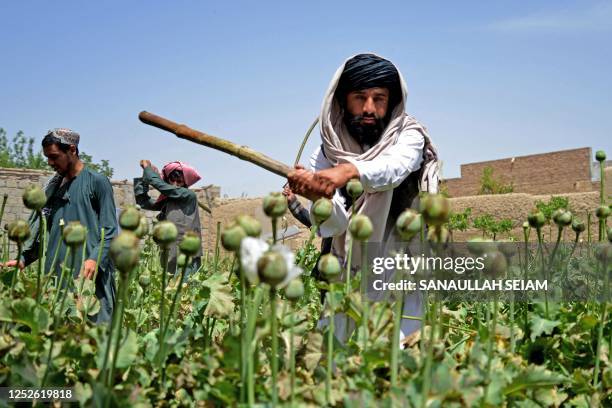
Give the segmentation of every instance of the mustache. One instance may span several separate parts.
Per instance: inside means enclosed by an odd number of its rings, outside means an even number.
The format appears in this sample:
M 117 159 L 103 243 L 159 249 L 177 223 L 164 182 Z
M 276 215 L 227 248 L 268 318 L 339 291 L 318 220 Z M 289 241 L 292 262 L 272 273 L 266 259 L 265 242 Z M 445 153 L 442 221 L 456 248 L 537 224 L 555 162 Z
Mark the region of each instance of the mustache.
M 378 141 L 386 126 L 385 119 L 381 118 L 374 114 L 364 114 L 362 115 L 345 115 L 345 123 L 351 135 L 361 144 L 373 145 Z M 374 123 L 361 123 L 364 118 L 374 119 Z

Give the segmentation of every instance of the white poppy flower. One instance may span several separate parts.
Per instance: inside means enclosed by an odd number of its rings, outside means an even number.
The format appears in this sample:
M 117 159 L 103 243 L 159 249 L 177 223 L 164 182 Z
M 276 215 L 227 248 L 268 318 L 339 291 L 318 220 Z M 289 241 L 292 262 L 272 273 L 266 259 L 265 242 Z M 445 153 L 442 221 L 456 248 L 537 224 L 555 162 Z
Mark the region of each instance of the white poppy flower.
M 264 241 L 260 239 L 251 237 L 246 237 L 241 241 L 240 252 L 240 259 L 242 270 L 242 272 L 251 284 L 255 285 L 259 284 L 259 280 L 257 268 L 257 262 L 262 255 L 269 249 L 269 245 Z

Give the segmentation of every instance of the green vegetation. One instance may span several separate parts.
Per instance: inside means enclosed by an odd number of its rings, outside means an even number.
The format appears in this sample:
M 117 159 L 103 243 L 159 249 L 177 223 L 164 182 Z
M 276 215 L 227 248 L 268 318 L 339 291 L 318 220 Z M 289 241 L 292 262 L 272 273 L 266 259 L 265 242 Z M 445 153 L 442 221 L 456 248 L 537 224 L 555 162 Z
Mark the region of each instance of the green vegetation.
M 35 141 L 34 137 L 26 137 L 22 131 L 19 131 L 13 138 L 9 140 L 4 129 L 0 127 L 0 167 L 11 168 L 17 168 L 47 170 L 52 170 L 47 164 L 46 159 L 42 153 L 42 149 L 39 141 Z M 87 166 L 111 179 L 114 171 L 108 160 L 103 159 L 99 163 L 95 163 L 92 156 L 80 150 L 79 157 Z

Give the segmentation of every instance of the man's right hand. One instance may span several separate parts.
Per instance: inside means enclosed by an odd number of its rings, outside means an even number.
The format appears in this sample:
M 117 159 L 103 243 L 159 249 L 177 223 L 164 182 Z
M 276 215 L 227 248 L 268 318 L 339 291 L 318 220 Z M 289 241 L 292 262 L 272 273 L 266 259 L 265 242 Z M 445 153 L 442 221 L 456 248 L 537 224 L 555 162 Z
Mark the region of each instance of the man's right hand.
M 0 265 L 1 266 L 7 268 L 13 268 L 17 265 L 17 261 L 15 260 L 11 260 L 1 264 Z M 20 261 L 19 264 L 19 269 L 22 270 L 26 267 L 25 266 L 24 263 Z
M 288 176 L 289 185 L 294 194 L 298 194 L 314 202 L 315 201 L 322 197 L 332 198 L 335 189 L 331 186 L 326 183 L 323 183 L 315 177 L 315 173 L 304 169 L 304 167 L 300 165 L 296 165 L 295 169 Z
M 144 160 L 140 160 L 140 166 L 144 169 L 151 166 L 151 162 L 148 160 L 142 159 Z

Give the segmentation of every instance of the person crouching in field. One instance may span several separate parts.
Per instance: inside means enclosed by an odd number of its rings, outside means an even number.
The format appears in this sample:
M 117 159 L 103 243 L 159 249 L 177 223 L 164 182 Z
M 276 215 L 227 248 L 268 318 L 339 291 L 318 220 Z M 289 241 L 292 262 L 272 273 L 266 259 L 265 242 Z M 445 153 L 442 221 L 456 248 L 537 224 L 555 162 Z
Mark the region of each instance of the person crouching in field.
M 178 233 L 177 245 L 181 240 L 186 231 L 193 231 L 201 235 L 201 227 L 197 197 L 194 191 L 188 188 L 201 179 L 197 171 L 183 162 L 177 161 L 166 164 L 161 171 L 161 177 L 156 167 L 148 160 L 141 160 L 140 165 L 143 169 L 143 177 L 134 179 L 134 191 L 136 203 L 146 210 L 161 211 L 156 218 L 161 221 L 165 220 L 173 222 L 176 226 Z M 170 249 L 168 260 L 168 272 L 176 275 L 177 267 L 177 246 L 173 245 Z M 197 271 L 201 264 L 202 249 L 192 258 L 191 264 L 187 266 L 186 277 Z M 161 193 L 157 201 L 149 196 L 149 185 Z

